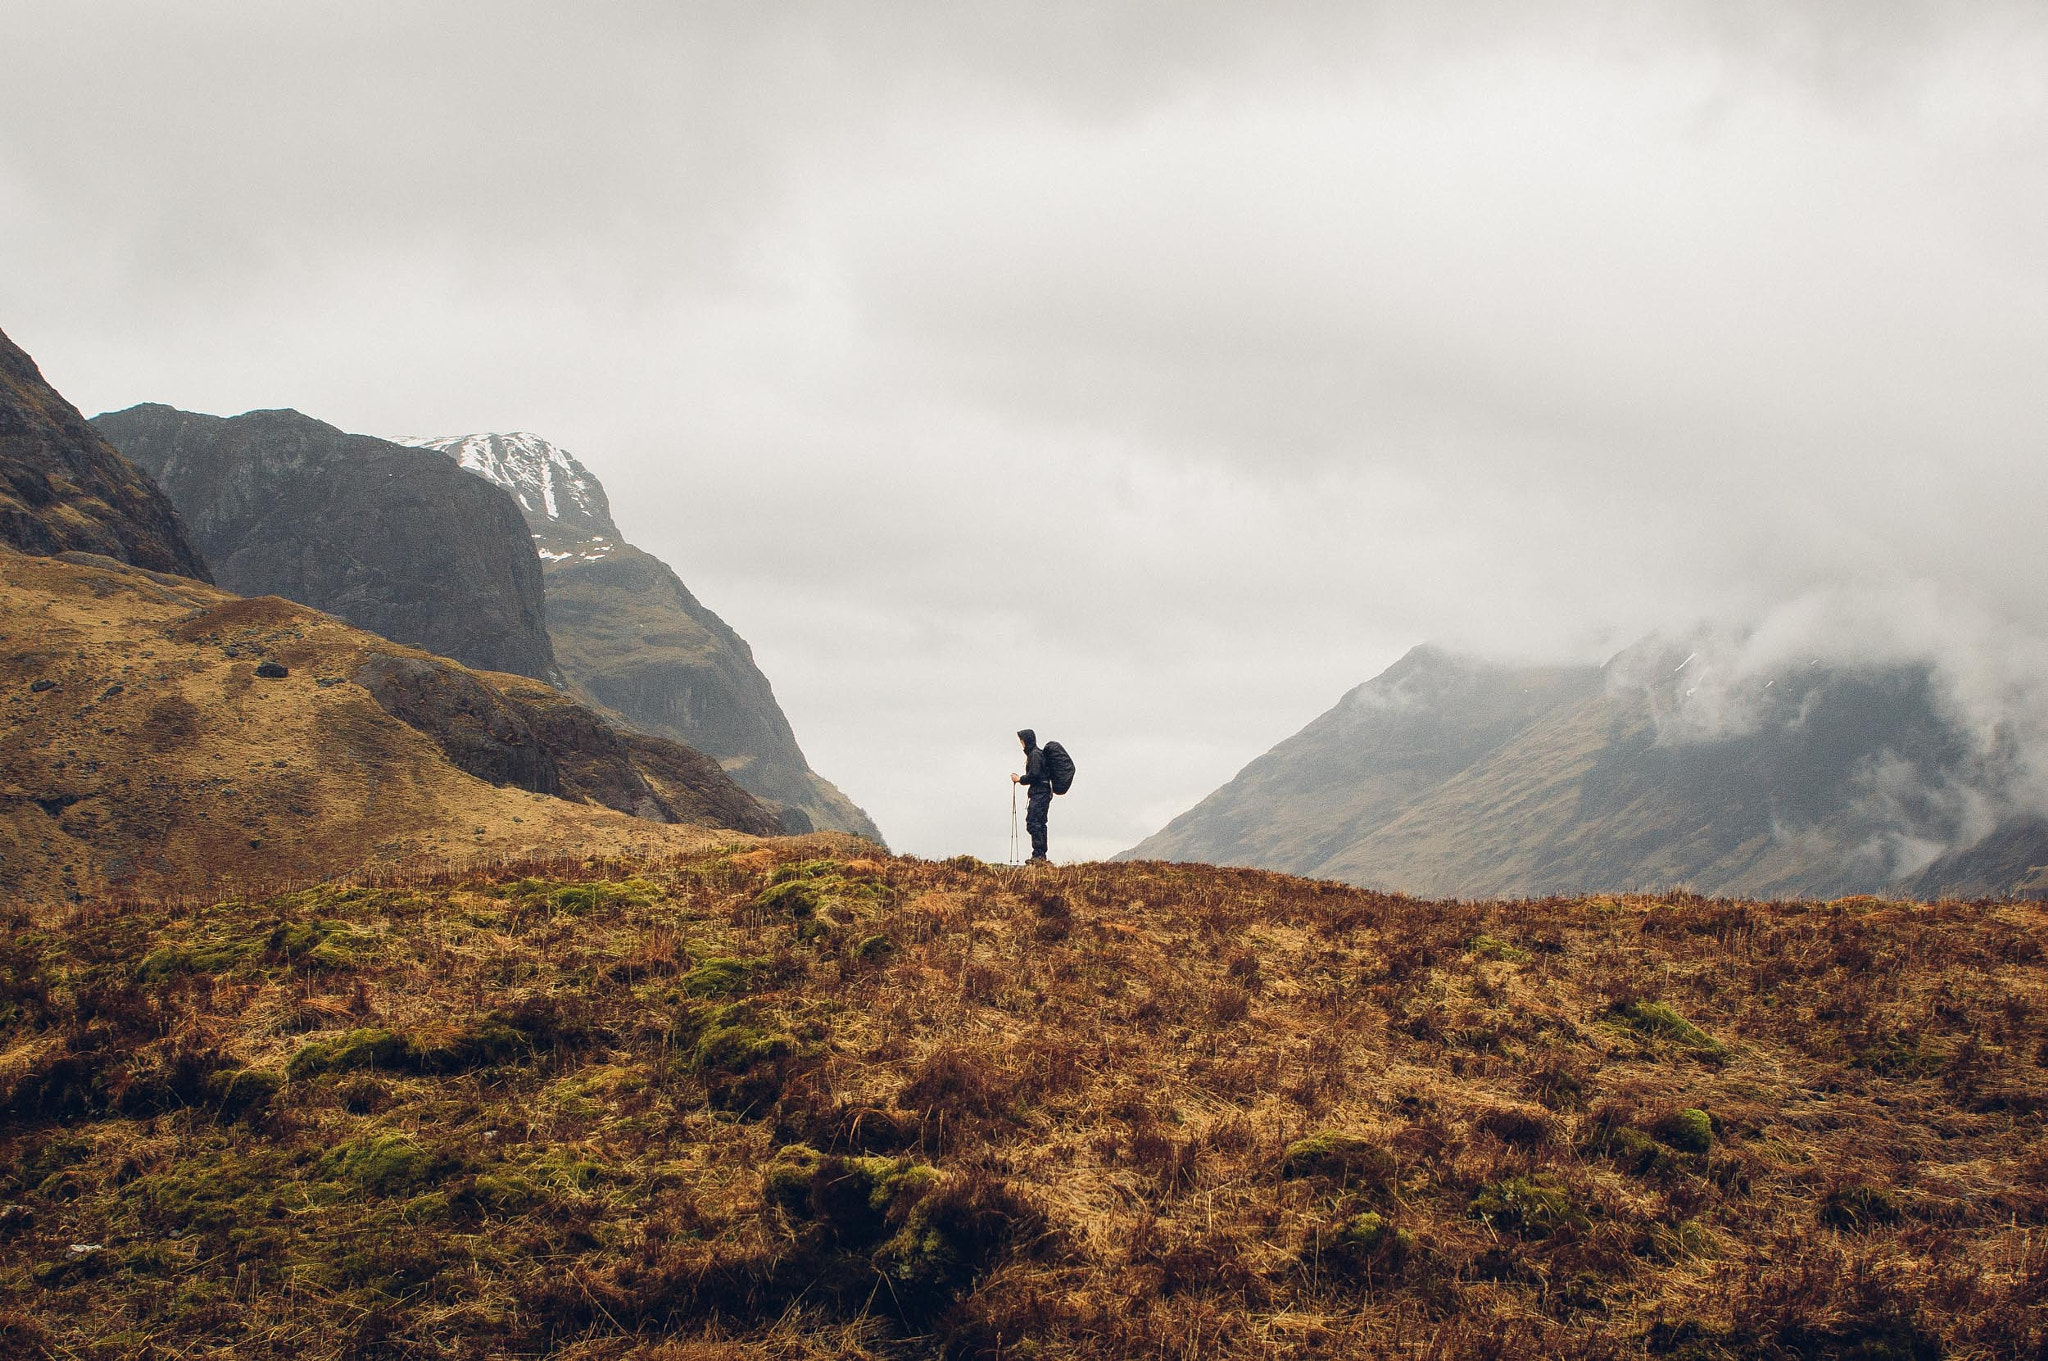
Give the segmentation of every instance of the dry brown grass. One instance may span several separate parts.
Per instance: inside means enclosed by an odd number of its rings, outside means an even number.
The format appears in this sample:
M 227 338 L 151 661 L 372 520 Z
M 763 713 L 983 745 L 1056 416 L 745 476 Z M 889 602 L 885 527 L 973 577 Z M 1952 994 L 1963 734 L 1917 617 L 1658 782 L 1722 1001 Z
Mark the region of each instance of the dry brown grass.
M 276 597 L 243 599 L 190 580 L 161 578 L 111 562 L 97 565 L 26 556 L 0 545 L 0 877 L 0 888 L 34 901 L 102 898 L 108 893 L 228 895 L 252 884 L 319 881 L 358 866 L 530 855 L 549 847 L 574 846 L 593 852 L 659 854 L 701 847 L 733 836 L 650 823 L 601 808 L 485 783 L 453 767 L 430 738 L 388 715 L 351 677 L 369 654 L 422 655 Z M 495 688 L 532 697 L 546 688 L 523 678 L 476 673 Z M 264 681 L 253 674 L 263 659 L 285 664 L 289 677 Z
M 2040 905 L 1770 904 L 1634 898 L 1499 904 L 1426 903 L 1256 872 L 1138 864 L 1036 871 L 858 856 L 853 843 L 810 840 L 639 862 L 511 864 L 204 906 L 126 902 L 16 918 L 1 957 L 0 1350 L 53 1356 L 1595 1356 L 2000 1357 L 2039 1354 L 2048 1337 L 2048 1027 Z

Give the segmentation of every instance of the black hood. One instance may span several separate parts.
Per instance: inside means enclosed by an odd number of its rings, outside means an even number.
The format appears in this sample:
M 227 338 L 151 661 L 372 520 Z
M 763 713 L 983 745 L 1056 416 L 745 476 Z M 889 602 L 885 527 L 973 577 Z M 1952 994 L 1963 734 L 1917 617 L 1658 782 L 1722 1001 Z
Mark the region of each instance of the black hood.
M 1037 748 L 1037 742 L 1034 730 L 1028 728 L 1017 731 L 1017 735 L 1027 750 Z

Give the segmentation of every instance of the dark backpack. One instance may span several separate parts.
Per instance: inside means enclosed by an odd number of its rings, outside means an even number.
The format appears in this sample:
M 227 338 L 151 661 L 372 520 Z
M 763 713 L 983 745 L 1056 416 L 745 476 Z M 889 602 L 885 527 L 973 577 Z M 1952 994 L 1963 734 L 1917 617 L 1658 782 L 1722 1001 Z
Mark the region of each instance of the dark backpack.
M 1071 787 L 1075 772 L 1075 764 L 1062 745 L 1056 741 L 1049 741 L 1043 745 L 1042 750 L 1046 771 L 1055 795 L 1064 795 Z

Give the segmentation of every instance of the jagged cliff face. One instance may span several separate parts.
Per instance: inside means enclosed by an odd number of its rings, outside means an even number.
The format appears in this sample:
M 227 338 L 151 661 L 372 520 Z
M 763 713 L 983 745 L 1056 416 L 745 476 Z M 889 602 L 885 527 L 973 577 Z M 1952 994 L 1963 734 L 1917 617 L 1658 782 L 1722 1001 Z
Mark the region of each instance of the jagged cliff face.
M 572 455 L 538 436 L 521 432 L 414 440 L 414 446 L 442 451 L 464 468 L 508 490 L 520 506 L 544 567 L 548 620 L 556 654 L 573 693 L 618 715 L 639 731 L 673 739 L 716 757 L 738 784 L 782 809 L 788 830 L 844 830 L 879 841 L 879 831 L 865 813 L 810 767 L 748 644 L 715 613 L 703 606 L 665 563 L 622 540 L 600 481 Z
M 0 542 L 32 555 L 51 555 L 68 551 L 89 552 L 147 569 L 208 581 L 213 580 L 202 556 L 194 549 L 172 503 L 147 475 L 118 453 L 67 400 L 50 387 L 29 355 L 0 333 Z
M 242 595 L 276 595 L 327 611 L 362 629 L 484 669 L 555 681 L 560 679 L 546 625 L 540 564 L 518 505 L 503 491 L 426 452 L 340 430 L 291 410 L 260 411 L 226 419 L 150 404 L 96 417 L 94 424 L 116 447 L 155 477 L 177 506 L 223 587 Z
M 1497 665 L 1418 648 L 1126 856 L 1248 864 L 1432 896 L 1480 897 L 1686 886 L 1706 893 L 1779 896 L 1880 892 L 1906 882 L 1940 850 L 1977 835 L 1960 789 L 1995 783 L 1945 712 L 1925 667 L 1831 668 L 1813 664 L 1749 682 L 1740 723 L 1703 727 L 1687 701 L 1694 687 L 1685 650 L 1648 642 L 1602 667 L 1529 668 Z

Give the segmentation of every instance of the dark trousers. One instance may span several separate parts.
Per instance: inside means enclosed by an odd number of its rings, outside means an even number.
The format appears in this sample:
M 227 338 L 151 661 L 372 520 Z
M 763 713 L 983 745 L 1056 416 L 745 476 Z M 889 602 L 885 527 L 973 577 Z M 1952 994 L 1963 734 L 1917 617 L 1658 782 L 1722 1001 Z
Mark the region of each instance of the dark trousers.
M 1035 857 L 1045 857 L 1047 853 L 1048 818 L 1053 792 L 1048 785 L 1033 785 L 1029 790 L 1026 823 Z

